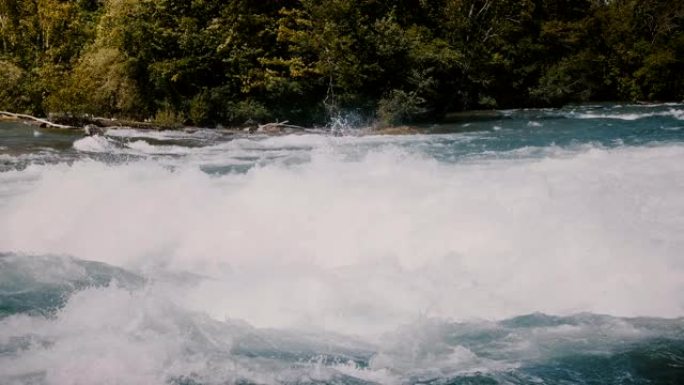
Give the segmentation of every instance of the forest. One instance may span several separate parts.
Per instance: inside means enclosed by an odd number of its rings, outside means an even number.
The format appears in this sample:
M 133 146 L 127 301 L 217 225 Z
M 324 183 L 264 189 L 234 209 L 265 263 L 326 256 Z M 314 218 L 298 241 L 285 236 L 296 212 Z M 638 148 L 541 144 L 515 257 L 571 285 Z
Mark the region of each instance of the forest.
M 42 115 L 99 116 L 204 126 L 239 126 L 249 122 L 288 121 L 304 125 L 318 125 L 342 115 L 386 125 L 439 120 L 451 112 L 476 109 L 562 106 L 571 103 L 606 101 L 681 101 L 684 97 L 684 0 L 199 0 L 0 0 L 0 110 Z

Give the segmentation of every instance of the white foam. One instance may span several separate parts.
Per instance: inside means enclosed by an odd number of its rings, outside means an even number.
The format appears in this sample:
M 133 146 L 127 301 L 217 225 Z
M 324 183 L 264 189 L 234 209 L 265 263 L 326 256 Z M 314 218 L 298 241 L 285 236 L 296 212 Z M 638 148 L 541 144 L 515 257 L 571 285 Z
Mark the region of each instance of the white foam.
M 77 150 L 82 152 L 97 153 L 109 153 L 117 151 L 117 146 L 110 140 L 105 137 L 101 136 L 88 136 L 77 140 L 73 143 L 73 147 Z
M 583 113 L 571 112 L 565 116 L 580 119 L 610 119 L 631 121 L 653 117 L 672 117 L 679 120 L 684 120 L 684 110 L 671 108 L 667 111 L 652 112 L 646 113 L 632 113 L 612 114 L 590 113 Z
M 114 139 L 108 137 L 98 136 L 88 136 L 74 142 L 73 147 L 78 151 L 90 153 L 125 154 L 144 156 L 167 155 L 184 155 L 201 152 L 196 149 L 189 147 L 174 145 L 154 145 L 142 140 L 137 140 L 129 142 L 118 142 Z
M 515 362 L 489 359 L 480 357 L 468 348 L 458 345 L 449 334 L 454 331 L 453 326 L 436 320 L 428 319 L 420 319 L 413 323 L 402 327 L 392 333 L 383 336 L 380 343 L 380 351 L 370 359 L 369 369 L 376 371 L 383 370 L 388 370 L 396 374 L 402 374 L 404 378 L 409 374 L 414 377 L 433 378 L 452 377 L 469 373 L 511 370 L 517 366 Z
M 127 143 L 126 146 L 131 149 L 139 152 L 144 154 L 153 155 L 175 155 L 188 154 L 192 152 L 192 148 L 182 146 L 172 145 L 152 145 L 147 142 L 143 140 L 138 140 L 131 142 Z
M 615 105 L 610 108 L 650 108 L 667 107 L 682 106 L 682 103 L 672 102 L 668 102 L 664 103 L 651 103 L 637 104 L 619 105 Z
M 113 166 L 83 160 L 70 165 L 32 166 L 39 179 L 13 180 L 23 186 L 20 194 L 6 198 L 0 210 L 0 244 L 3 250 L 44 254 L 58 253 L 143 270 L 154 276 L 161 271 L 188 272 L 212 278 L 191 287 L 168 287 L 169 293 L 181 307 L 220 319 L 229 316 L 262 327 L 325 329 L 344 333 L 377 334 L 424 315 L 449 319 L 500 318 L 537 311 L 562 314 L 586 311 L 619 315 L 683 316 L 684 264 L 680 261 L 684 242 L 684 175 L 679 168 L 684 157 L 683 145 L 609 149 L 591 148 L 557 157 L 497 161 L 485 160 L 449 165 L 388 147 L 350 162 L 334 149 L 312 152 L 310 162 L 294 166 L 272 164 L 256 167 L 246 174 L 211 177 L 191 165 L 170 170 L 151 160 Z
M 129 128 L 108 128 L 105 136 L 121 138 L 146 138 L 158 140 L 188 140 L 213 138 L 219 136 L 219 131 L 203 129 L 192 132 L 181 131 L 177 130 L 166 130 L 162 131 L 152 130 L 141 130 Z
M 0 343 L 7 343 L 13 339 L 30 337 L 35 344 L 17 356 L 7 355 L 0 356 L 0 380 L 5 381 L 17 377 L 17 383 L 31 383 L 18 380 L 29 374 L 40 374 L 45 379 L 44 383 L 62 385 L 116 383 L 137 385 L 166 384 L 171 377 L 189 374 L 208 365 L 196 361 L 203 358 L 202 354 L 211 351 L 210 342 L 193 340 L 193 336 L 188 334 L 202 322 L 201 317 L 182 313 L 169 302 L 149 292 L 132 293 L 114 288 L 91 289 L 73 295 L 64 309 L 60 311 L 55 319 L 32 318 L 21 316 L 0 320 Z M 225 351 L 230 350 L 230 335 L 213 335 L 215 343 Z M 233 375 L 240 374 L 235 362 L 233 366 Z M 203 342 L 207 344 L 200 350 L 196 344 Z

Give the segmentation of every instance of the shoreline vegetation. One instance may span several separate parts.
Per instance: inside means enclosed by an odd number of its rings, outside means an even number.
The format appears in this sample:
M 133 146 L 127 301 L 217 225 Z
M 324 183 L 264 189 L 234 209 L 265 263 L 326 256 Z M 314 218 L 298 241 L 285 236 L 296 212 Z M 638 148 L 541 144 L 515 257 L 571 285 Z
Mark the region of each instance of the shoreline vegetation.
M 25 114 L 19 114 L 6 111 L 0 111 L 0 122 L 6 121 L 21 122 L 28 125 L 46 129 L 68 131 L 80 131 L 89 136 L 102 134 L 109 129 L 130 129 L 164 131 L 173 130 L 191 132 L 202 129 L 210 129 L 221 130 L 231 133 L 274 135 L 279 135 L 296 133 L 327 132 L 333 134 L 340 134 L 329 127 L 306 127 L 290 124 L 286 121 L 261 124 L 244 125 L 240 127 L 201 127 L 181 125 L 166 126 L 153 123 L 128 120 L 122 120 L 98 117 L 73 117 L 41 118 Z M 402 125 L 398 126 L 372 127 L 355 127 L 354 131 L 358 134 L 373 134 L 396 135 L 421 133 L 427 131 L 415 125 Z
M 220 130 L 231 134 L 254 134 L 275 136 L 279 135 L 311 133 L 325 133 L 335 135 L 404 135 L 434 133 L 441 133 L 430 128 L 440 124 L 469 123 L 476 121 L 493 121 L 509 118 L 504 110 L 490 110 L 470 110 L 454 112 L 445 115 L 440 121 L 417 124 L 411 124 L 381 125 L 376 122 L 370 125 L 362 126 L 335 127 L 330 125 L 305 127 L 291 124 L 287 121 L 261 124 L 254 122 L 232 127 L 204 127 L 180 124 L 164 125 L 156 122 L 87 116 L 76 117 L 63 115 L 55 115 L 47 118 L 43 118 L 0 110 L 0 122 L 6 121 L 21 122 L 27 125 L 46 129 L 66 131 L 79 131 L 88 136 L 103 134 L 110 129 L 131 129 L 161 131 L 177 131 L 192 132 L 204 129 Z M 673 101 L 667 102 L 659 101 L 647 102 L 641 101 L 635 102 L 624 101 L 620 102 L 609 102 L 621 105 L 630 104 L 645 106 L 659 106 L 670 103 L 679 104 L 684 104 L 684 101 Z M 582 106 L 583 104 L 565 106 L 565 107 Z M 520 108 L 524 110 L 529 108 Z
M 193 127 L 227 127 L 273 133 L 322 126 L 336 121 L 345 126 L 374 128 L 378 132 L 411 132 L 421 125 L 443 121 L 453 115 L 481 110 L 550 107 L 609 100 L 637 101 L 684 100 L 684 2 L 676 0 L 389 0 L 193 0 L 0 0 L 0 111 L 12 111 L 40 124 L 79 127 L 125 126 L 144 129 L 189 129 Z M 47 121 L 37 121 L 35 116 L 48 116 Z

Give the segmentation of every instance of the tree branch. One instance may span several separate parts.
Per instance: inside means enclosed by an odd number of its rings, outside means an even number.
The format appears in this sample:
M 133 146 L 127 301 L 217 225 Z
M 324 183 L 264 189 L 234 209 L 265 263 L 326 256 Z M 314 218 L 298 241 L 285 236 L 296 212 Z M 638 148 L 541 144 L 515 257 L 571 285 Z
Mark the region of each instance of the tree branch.
M 4 111 L 0 111 L 0 115 L 7 116 L 18 119 L 28 120 L 32 120 L 51 127 L 65 129 L 75 129 L 76 127 L 65 125 L 54 123 L 47 120 L 35 117 L 30 115 L 13 113 Z

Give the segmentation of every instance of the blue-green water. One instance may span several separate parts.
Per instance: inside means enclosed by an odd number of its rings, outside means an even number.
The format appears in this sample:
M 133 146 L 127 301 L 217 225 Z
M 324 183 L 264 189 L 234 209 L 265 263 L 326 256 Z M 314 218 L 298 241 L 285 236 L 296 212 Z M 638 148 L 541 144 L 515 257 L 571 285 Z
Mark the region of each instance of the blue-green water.
M 444 162 L 457 162 L 474 158 L 512 158 L 544 156 L 550 152 L 583 150 L 588 147 L 607 148 L 630 146 L 645 146 L 659 143 L 680 142 L 684 134 L 684 106 L 677 104 L 648 106 L 614 105 L 571 107 L 560 110 L 510 110 L 489 114 L 477 120 L 422 127 L 429 135 L 393 136 L 367 136 L 360 138 L 354 129 L 348 129 L 343 137 L 320 135 L 325 130 L 312 130 L 307 134 L 272 138 L 256 135 L 246 136 L 213 130 L 200 130 L 190 133 L 170 131 L 162 132 L 148 132 L 124 129 L 110 130 L 108 136 L 82 139 L 79 134 L 30 127 L 19 123 L 2 123 L 0 151 L 0 169 L 14 168 L 41 162 L 56 162 L 88 158 L 109 162 L 137 160 L 143 158 L 181 157 L 197 162 L 209 172 L 243 172 L 255 165 L 267 164 L 272 161 L 308 162 L 316 150 L 334 148 L 350 159 L 357 159 L 375 150 L 389 147 L 422 154 Z
M 222 131 L 144 132 L 119 128 L 95 137 L 45 130 L 15 123 L 0 122 L 0 384 L 681 384 L 684 374 L 684 105 L 586 106 L 552 110 L 501 111 L 488 118 L 427 127 L 428 135 L 361 136 L 350 127 L 344 136 L 329 135 L 323 130 L 277 137 L 239 135 Z

